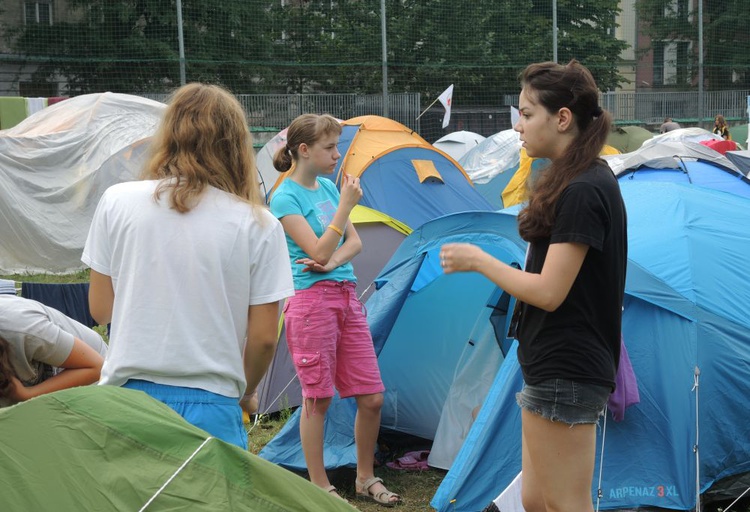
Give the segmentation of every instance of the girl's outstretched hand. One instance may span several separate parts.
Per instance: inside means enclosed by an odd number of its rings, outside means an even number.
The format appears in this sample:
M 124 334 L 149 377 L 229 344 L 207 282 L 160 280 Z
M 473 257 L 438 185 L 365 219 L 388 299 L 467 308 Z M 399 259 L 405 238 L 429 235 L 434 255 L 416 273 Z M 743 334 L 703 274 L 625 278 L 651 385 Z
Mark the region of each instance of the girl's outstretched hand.
M 440 252 L 440 260 L 443 271 L 447 274 L 455 272 L 459 272 L 478 271 L 484 259 L 490 256 L 477 246 L 465 243 L 450 243 L 442 246 Z
M 344 173 L 342 177 L 342 182 L 340 192 L 340 206 L 345 206 L 350 210 L 356 206 L 362 197 L 363 193 L 360 184 L 359 178 Z

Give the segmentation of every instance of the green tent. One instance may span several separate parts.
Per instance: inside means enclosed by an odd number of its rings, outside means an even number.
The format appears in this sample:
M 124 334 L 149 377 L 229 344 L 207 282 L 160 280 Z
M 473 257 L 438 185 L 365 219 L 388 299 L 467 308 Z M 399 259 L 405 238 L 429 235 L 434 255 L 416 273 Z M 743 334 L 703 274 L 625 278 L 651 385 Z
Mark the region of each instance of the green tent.
M 645 141 L 653 137 L 653 133 L 639 126 L 614 126 L 607 139 L 607 144 L 614 147 L 622 153 L 626 153 L 634 151 L 640 148 Z
M 235 446 L 211 437 L 204 431 L 186 422 L 170 408 L 141 392 L 112 386 L 89 386 L 52 393 L 0 411 L 0 510 L 17 511 L 48 510 L 71 511 L 188 511 L 192 512 L 241 511 L 350 511 L 355 509 L 302 478 Z
M 739 144 L 744 148 L 747 147 L 748 131 L 748 124 L 746 123 L 730 127 L 730 133 L 733 141 Z

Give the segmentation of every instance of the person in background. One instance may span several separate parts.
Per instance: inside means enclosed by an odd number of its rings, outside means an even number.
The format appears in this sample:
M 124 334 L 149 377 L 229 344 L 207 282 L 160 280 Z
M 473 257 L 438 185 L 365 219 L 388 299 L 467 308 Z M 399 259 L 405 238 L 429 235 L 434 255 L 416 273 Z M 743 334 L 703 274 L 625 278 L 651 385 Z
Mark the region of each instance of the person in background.
M 667 117 L 664 121 L 660 127 L 659 132 L 661 134 L 681 128 L 680 124 L 673 121 L 671 117 Z
M 715 117 L 714 127 L 712 133 L 719 135 L 725 140 L 731 140 L 731 137 L 728 125 L 723 115 L 717 114 Z
M 33 300 L 17 296 L 13 292 L 0 294 L 0 407 L 11 405 L 48 393 L 64 389 L 96 383 L 99 379 L 104 359 L 107 353 L 107 345 L 98 333 L 58 311 Z
M 626 211 L 615 176 L 599 155 L 610 130 L 611 118 L 598 104 L 598 89 L 590 72 L 574 60 L 566 65 L 548 62 L 529 65 L 521 74 L 520 119 L 514 127 L 530 157 L 551 159 L 551 163 L 535 184 L 528 203 L 518 215 L 519 232 L 529 245 L 525 271 L 509 266 L 470 244 L 445 244 L 439 253 L 445 273 L 477 271 L 519 300 L 514 314 L 515 336 L 519 341 L 519 358 L 525 385 L 517 396 L 522 418 L 522 500 L 525 511 L 593 512 L 591 491 L 596 449 L 596 426 L 614 386 L 620 351 L 620 331 L 627 259 Z
M 274 157 L 274 166 L 280 172 L 290 173 L 273 194 L 270 205 L 272 213 L 281 221 L 286 234 L 296 293 L 285 305 L 285 324 L 289 349 L 302 387 L 303 407 L 300 422 L 300 438 L 311 482 L 338 496 L 336 488 L 330 484 L 324 465 L 324 420 L 336 388 L 342 398 L 355 397 L 357 407 L 354 434 L 357 450 L 357 475 L 355 485 L 358 498 L 372 500 L 384 506 L 393 506 L 401 501 L 400 496 L 386 489 L 381 479 L 374 476 L 374 454 L 379 429 L 384 390 L 363 306 L 356 296 L 355 286 L 356 280 L 351 261 L 362 249 L 362 243 L 348 215 L 363 195 L 358 178 L 344 174 L 340 194 L 333 182 L 323 176 L 332 174 L 341 155 L 337 148 L 341 127 L 336 119 L 327 115 L 306 114 L 296 118 L 287 129 L 287 145 L 280 148 Z
M 93 318 L 102 324 L 111 322 L 110 349 L 99 383 L 141 390 L 170 406 L 188 421 L 218 438 L 247 449 L 247 440 L 240 403 L 254 408 L 256 387 L 267 370 L 276 348 L 280 301 L 294 293 L 283 228 L 264 206 L 259 194 L 251 138 L 243 108 L 232 94 L 218 86 L 192 83 L 175 90 L 153 142 L 152 155 L 143 172 L 143 180 L 116 184 L 105 191 L 97 207 L 81 259 L 91 268 L 90 305 Z

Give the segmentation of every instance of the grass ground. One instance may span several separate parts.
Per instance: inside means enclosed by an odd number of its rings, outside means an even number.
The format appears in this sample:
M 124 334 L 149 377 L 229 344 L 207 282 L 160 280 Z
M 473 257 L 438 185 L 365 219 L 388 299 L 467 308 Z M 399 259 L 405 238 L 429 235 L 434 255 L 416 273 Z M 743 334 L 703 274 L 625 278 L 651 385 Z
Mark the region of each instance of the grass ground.
M 423 471 L 403 471 L 393 470 L 384 466 L 379 466 L 374 473 L 381 478 L 389 489 L 400 494 L 404 499 L 404 503 L 395 510 L 402 512 L 420 512 L 433 510 L 429 504 L 446 473 L 445 471 L 431 468 Z M 256 425 L 247 425 L 250 431 L 248 438 L 250 451 L 256 455 L 274 437 L 289 418 L 291 412 L 287 411 L 264 416 Z M 354 470 L 340 470 L 330 475 L 331 481 L 339 490 L 341 495 L 348 499 L 356 508 L 363 512 L 384 511 L 383 507 L 373 503 L 355 501 L 354 484 L 355 475 Z M 32 274 L 0 275 L 0 278 L 21 281 L 56 283 L 88 282 L 88 271 L 84 270 L 75 274 L 68 275 Z M 731 501 L 709 504 L 702 507 L 702 512 L 750 512 L 750 496 L 746 496 L 728 509 Z M 104 335 L 104 329 L 99 332 Z
M 380 466 L 375 469 L 376 476 L 382 478 L 385 484 L 391 491 L 399 493 L 404 500 L 403 504 L 396 509 L 401 512 L 420 512 L 433 510 L 429 504 L 446 472 L 438 469 L 430 469 L 422 471 L 404 471 L 394 470 L 384 466 Z M 285 423 L 289 416 L 288 412 L 283 411 L 272 415 L 265 416 L 256 426 L 248 425 L 250 432 L 248 438 L 249 450 L 256 455 L 272 439 Z M 348 499 L 352 505 L 363 512 L 373 512 L 386 510 L 381 506 L 363 501 L 355 501 L 355 493 L 354 489 L 355 471 L 351 469 L 345 469 L 330 474 L 331 483 L 336 486 L 342 496 Z

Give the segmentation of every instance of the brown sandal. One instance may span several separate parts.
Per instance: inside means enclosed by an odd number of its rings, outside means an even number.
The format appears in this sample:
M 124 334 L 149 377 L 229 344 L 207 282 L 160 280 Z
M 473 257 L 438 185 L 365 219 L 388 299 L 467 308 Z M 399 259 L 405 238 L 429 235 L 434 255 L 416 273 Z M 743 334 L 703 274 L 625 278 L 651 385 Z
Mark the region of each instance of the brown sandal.
M 383 483 L 382 479 L 378 477 L 372 477 L 363 482 L 356 480 L 355 486 L 357 498 L 360 499 L 372 501 L 386 507 L 393 507 L 402 502 L 401 496 L 388 490 L 387 489 L 376 493 L 370 492 L 371 487 L 377 483 Z M 395 496 L 396 500 L 392 500 Z

